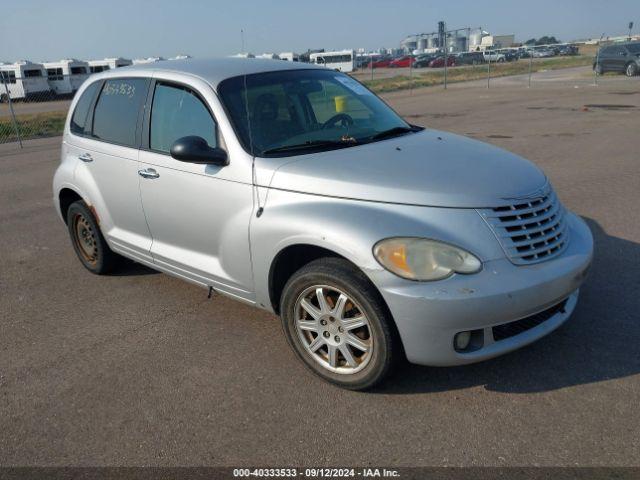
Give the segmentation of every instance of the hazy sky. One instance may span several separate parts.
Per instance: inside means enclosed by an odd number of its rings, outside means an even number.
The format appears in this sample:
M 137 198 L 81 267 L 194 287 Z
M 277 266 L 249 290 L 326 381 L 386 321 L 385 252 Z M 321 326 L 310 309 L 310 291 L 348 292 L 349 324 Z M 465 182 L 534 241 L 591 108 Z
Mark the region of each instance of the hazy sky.
M 244 30 L 246 50 L 254 53 L 292 51 L 301 52 L 313 47 L 326 49 L 395 47 L 406 34 L 435 31 L 439 20 L 444 20 L 449 28 L 481 26 L 494 34 L 515 33 L 517 41 L 549 34 L 563 40 L 624 34 L 629 21 L 635 21 L 634 33 L 640 28 L 640 0 L 561 0 L 509 1 L 351 0 L 273 0 L 269 1 L 239 0 L 157 0 L 153 1 L 93 0 L 8 0 L 0 9 L 0 62 L 26 58 L 34 61 L 67 57 L 87 59 L 120 56 L 130 58 L 152 56 L 172 56 L 183 52 L 198 57 L 229 55 L 241 51 L 240 29 Z

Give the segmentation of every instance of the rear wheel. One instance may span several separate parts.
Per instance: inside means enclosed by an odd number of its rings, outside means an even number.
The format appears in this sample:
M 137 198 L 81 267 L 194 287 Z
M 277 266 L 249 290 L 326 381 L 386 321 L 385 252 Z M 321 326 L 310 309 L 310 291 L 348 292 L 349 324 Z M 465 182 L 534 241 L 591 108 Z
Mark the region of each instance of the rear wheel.
M 336 258 L 323 258 L 310 263 L 294 274 L 286 284 L 281 301 L 281 316 L 286 337 L 295 352 L 308 368 L 321 377 L 342 387 L 354 390 L 367 389 L 382 381 L 389 372 L 398 347 L 392 320 L 377 290 L 361 272 L 345 260 Z
M 632 77 L 638 74 L 638 66 L 634 63 L 630 63 L 626 66 L 625 70 L 625 74 L 629 77 Z
M 91 211 L 83 201 L 78 201 L 71 204 L 67 212 L 67 224 L 73 247 L 77 255 L 83 266 L 93 273 L 98 274 L 103 274 L 108 273 L 114 270 L 118 264 L 120 257 L 110 249 L 99 228 L 97 220 Z
M 602 75 L 604 72 L 604 70 L 601 64 L 595 64 L 593 68 L 596 74 L 598 75 Z

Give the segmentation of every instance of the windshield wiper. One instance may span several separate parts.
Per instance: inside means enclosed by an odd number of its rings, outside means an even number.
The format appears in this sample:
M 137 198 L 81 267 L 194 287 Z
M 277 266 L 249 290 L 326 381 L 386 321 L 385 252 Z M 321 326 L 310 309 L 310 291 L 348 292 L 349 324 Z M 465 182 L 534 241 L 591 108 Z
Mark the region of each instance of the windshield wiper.
M 351 140 L 353 139 L 347 140 L 317 140 L 307 141 L 301 144 L 285 145 L 269 149 L 262 152 L 262 154 L 267 154 L 283 152 L 310 150 L 325 147 L 332 147 L 343 148 L 355 145 L 357 143 Z
M 380 132 L 369 137 L 370 140 L 376 140 L 393 137 L 394 136 L 398 136 L 407 133 L 416 132 L 420 130 L 420 127 L 415 127 L 413 126 L 409 127 L 399 126 Z

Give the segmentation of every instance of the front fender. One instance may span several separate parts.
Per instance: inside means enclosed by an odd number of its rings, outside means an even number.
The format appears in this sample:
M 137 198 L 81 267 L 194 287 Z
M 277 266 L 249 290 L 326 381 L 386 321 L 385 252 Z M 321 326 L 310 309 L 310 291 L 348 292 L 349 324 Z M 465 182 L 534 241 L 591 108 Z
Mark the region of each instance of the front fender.
M 381 239 L 398 236 L 410 236 L 430 238 L 447 242 L 467 249 L 484 261 L 505 257 L 493 234 L 475 210 L 401 205 L 353 200 L 304 194 L 272 189 L 268 193 L 267 200 L 261 217 L 253 217 L 250 226 L 250 238 L 257 304 L 271 310 L 269 294 L 269 274 L 272 264 L 279 253 L 289 246 L 304 244 L 321 247 L 339 254 L 359 267 L 377 287 L 398 281 L 407 282 L 383 269 L 373 255 L 373 246 Z

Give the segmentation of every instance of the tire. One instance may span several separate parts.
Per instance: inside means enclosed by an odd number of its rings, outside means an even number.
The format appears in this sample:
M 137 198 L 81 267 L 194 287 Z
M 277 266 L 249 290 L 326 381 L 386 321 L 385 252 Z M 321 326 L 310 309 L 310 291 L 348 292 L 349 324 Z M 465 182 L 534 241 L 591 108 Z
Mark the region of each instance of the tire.
M 604 70 L 601 64 L 597 63 L 599 64 L 595 64 L 593 68 L 596 74 L 598 75 L 602 75 L 604 74 Z
M 83 201 L 78 201 L 71 204 L 67 212 L 67 226 L 73 247 L 80 261 L 86 269 L 95 274 L 101 275 L 114 271 L 119 264 L 120 256 L 111 251 L 102 234 L 94 215 Z
M 625 68 L 625 72 L 626 76 L 631 77 L 635 76 L 638 72 L 638 68 L 636 64 L 632 62 L 628 64 Z
M 364 390 L 378 384 L 388 375 L 401 347 L 393 321 L 379 293 L 364 274 L 346 260 L 338 258 L 321 258 L 306 265 L 293 274 L 285 286 L 280 305 L 280 312 L 284 333 L 291 347 L 304 364 L 318 376 L 341 387 L 352 390 Z M 324 309 L 320 306 L 319 288 L 324 299 Z M 344 300 L 340 310 L 338 298 Z

